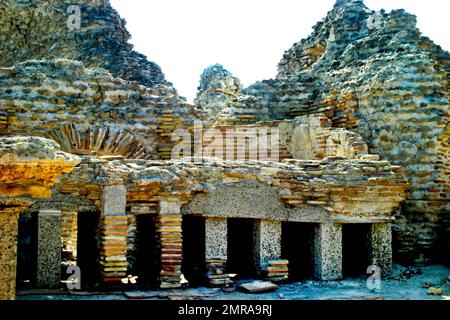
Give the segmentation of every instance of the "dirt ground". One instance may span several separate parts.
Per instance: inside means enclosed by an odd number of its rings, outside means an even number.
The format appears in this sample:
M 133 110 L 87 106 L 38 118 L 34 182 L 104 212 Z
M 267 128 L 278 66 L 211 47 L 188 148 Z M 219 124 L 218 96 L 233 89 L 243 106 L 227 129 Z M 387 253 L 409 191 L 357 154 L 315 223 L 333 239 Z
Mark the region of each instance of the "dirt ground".
M 154 291 L 128 291 L 105 294 L 80 292 L 72 294 L 65 292 L 54 292 L 32 291 L 18 292 L 16 300 L 126 300 L 130 299 L 149 300 L 272 300 L 406 300 L 450 300 L 450 267 L 437 265 L 418 268 L 407 268 L 396 265 L 392 277 L 381 282 L 381 290 L 372 291 L 367 288 L 367 279 L 362 278 L 323 282 L 315 281 L 306 281 L 295 283 L 281 284 L 277 290 L 272 292 L 259 294 L 250 294 L 242 292 L 238 289 L 225 289 L 195 288 L 180 290 Z M 442 294 L 432 295 L 428 294 L 429 286 L 442 290 Z

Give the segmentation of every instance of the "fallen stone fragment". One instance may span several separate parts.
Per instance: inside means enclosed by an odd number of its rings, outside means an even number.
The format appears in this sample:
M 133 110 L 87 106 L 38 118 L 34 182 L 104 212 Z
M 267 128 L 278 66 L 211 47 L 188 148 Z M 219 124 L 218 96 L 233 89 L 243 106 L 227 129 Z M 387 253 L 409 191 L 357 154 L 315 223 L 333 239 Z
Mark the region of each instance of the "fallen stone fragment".
M 124 292 L 124 295 L 129 299 L 142 299 L 155 298 L 159 297 L 160 293 L 161 292 Z
M 278 287 L 277 285 L 271 282 L 267 281 L 254 281 L 252 282 L 243 284 L 239 286 L 241 290 L 251 293 L 261 293 L 273 291 L 277 289 Z
M 437 288 L 431 287 L 428 290 L 428 295 L 442 295 L 442 291 L 443 292 L 441 288 Z

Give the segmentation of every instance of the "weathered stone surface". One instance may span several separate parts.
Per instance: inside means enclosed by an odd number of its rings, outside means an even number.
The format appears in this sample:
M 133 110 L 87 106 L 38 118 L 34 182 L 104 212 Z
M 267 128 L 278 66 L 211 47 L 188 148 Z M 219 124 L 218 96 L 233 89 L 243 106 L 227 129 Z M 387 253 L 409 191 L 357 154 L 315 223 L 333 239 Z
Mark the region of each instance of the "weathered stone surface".
M 206 264 L 211 285 L 227 285 L 233 283 L 226 273 L 227 247 L 226 218 L 255 218 L 255 257 L 270 279 L 286 279 L 289 270 L 288 261 L 280 260 L 281 222 L 286 221 L 318 224 L 314 237 L 315 275 L 325 281 L 342 277 L 342 223 L 370 223 L 370 259 L 388 274 L 392 263 L 392 214 L 408 196 L 393 226 L 398 257 L 426 261 L 441 230 L 448 227 L 449 215 L 448 72 L 450 55 L 419 34 L 414 17 L 401 10 L 377 13 L 366 8 L 361 0 L 339 0 L 324 20 L 316 25 L 311 36 L 294 45 L 282 58 L 277 77 L 242 88 L 238 79 L 220 65 L 210 66 L 202 75 L 195 105 L 188 105 L 165 79 L 159 68 L 131 49 L 123 21 L 105 0 L 99 7 L 86 0 L 16 1 L 6 0 L 0 6 L 2 17 L 0 63 L 0 134 L 18 135 L 14 137 L 0 137 L 0 215 L 9 213 L 0 226 L 0 233 L 8 240 L 1 249 L 0 265 L 4 282 L 0 287 L 0 298 L 14 298 L 12 250 L 16 229 L 12 216 L 32 205 L 33 210 L 49 209 L 65 211 L 103 212 L 99 232 L 102 279 L 106 282 L 120 282 L 133 265 L 126 259 L 135 246 L 136 215 L 151 214 L 156 216 L 156 235 L 161 265 L 159 278 L 161 289 L 181 287 L 183 252 L 182 216 L 192 214 L 206 217 Z M 184 137 L 196 132 L 197 120 L 206 120 L 202 126 L 219 134 L 234 130 L 237 140 L 244 141 L 249 132 L 279 129 L 280 141 L 269 141 L 269 149 L 279 151 L 278 157 L 256 160 L 245 154 L 242 159 L 228 137 L 222 140 L 224 155 L 209 153 L 206 136 L 186 139 L 185 149 L 196 152 L 174 161 L 172 152 L 179 136 L 174 131 L 181 129 Z M 81 29 L 68 31 L 68 5 L 74 5 L 81 10 Z M 250 141 L 249 152 L 261 156 L 258 141 Z M 43 225 L 56 227 L 55 222 L 42 219 Z M 34 137 L 20 137 L 25 134 L 50 138 L 55 141 Z
M 255 254 L 254 260 L 258 269 L 262 267 L 264 263 L 268 262 L 268 260 L 272 260 L 281 258 L 281 244 L 282 226 L 280 221 L 256 220 L 254 224 L 254 256 Z
M 131 36 L 125 28 L 125 22 L 111 6 L 108 0 L 39 0 L 25 1 L 5 0 L 0 5 L 2 24 L 0 31 L 0 38 L 3 44 L 0 50 L 0 65 L 4 67 L 10 67 L 24 61 L 51 57 L 68 58 L 81 61 L 89 67 L 107 69 L 115 76 L 124 79 L 137 82 L 148 87 L 165 87 L 169 90 L 174 91 L 173 87 L 165 80 L 164 75 L 158 65 L 147 60 L 145 56 L 136 52 L 128 41 Z M 78 29 L 76 15 L 80 13 L 80 24 Z
M 370 257 L 371 263 L 381 268 L 382 276 L 387 277 L 391 275 L 393 262 L 392 261 L 393 257 L 392 248 L 392 226 L 389 222 L 384 224 L 373 224 L 369 233 Z
M 14 137 L 0 137 L 0 235 L 1 239 L 0 243 L 0 300 L 9 300 L 15 298 L 17 247 L 18 214 L 32 205 L 31 198 L 50 197 L 51 193 L 50 189 L 55 183 L 58 177 L 65 173 L 69 173 L 79 161 L 78 157 L 61 152 L 58 145 L 52 141 L 40 138 Z M 54 233 L 46 229 L 46 232 L 57 236 L 57 242 L 51 242 L 52 248 L 58 247 L 57 252 L 61 255 L 61 231 Z M 51 267 L 55 269 L 55 263 L 59 273 L 61 260 L 60 256 L 59 262 L 51 263 Z M 54 254 L 55 250 L 43 252 L 42 259 L 46 257 L 45 253 Z M 58 227 L 50 223 L 49 228 Z
M 171 140 L 172 133 L 179 127 L 189 127 L 193 119 L 197 117 L 197 108 L 182 101 L 172 92 L 166 90 L 162 87 L 147 88 L 136 83 L 113 77 L 106 69 L 89 69 L 81 62 L 64 59 L 49 59 L 28 61 L 8 69 L 0 69 L 0 133 L 37 135 L 53 139 L 59 143 L 64 151 L 82 155 L 119 155 L 126 158 L 165 159 L 170 158 L 174 144 Z M 14 77 L 10 77 L 10 71 L 14 73 Z
M 217 124 L 245 124 L 263 121 L 293 119 L 299 116 L 323 113 L 328 116 L 333 127 L 351 130 L 353 135 L 359 134 L 367 145 L 368 153 L 380 155 L 381 159 L 390 161 L 394 165 L 404 165 L 410 185 L 408 198 L 394 225 L 394 238 L 397 250 L 396 257 L 405 262 L 425 262 L 448 242 L 448 227 L 450 219 L 449 160 L 449 86 L 450 54 L 421 34 L 416 25 L 416 17 L 402 10 L 374 12 L 368 9 L 361 0 L 339 1 L 323 20 L 316 24 L 311 35 L 292 46 L 284 55 L 278 66 L 279 72 L 276 78 L 256 83 L 230 96 L 215 120 Z M 301 136 L 307 147 L 296 149 L 293 155 L 297 157 L 311 156 L 309 144 L 317 143 L 317 138 L 309 139 L 311 132 L 306 126 L 295 130 L 295 136 Z M 331 139 L 340 140 L 339 136 L 332 134 Z M 447 239 L 439 239 L 440 235 L 445 235 Z
M 322 280 L 338 280 L 342 278 L 342 225 L 331 223 L 325 223 L 324 224 L 320 224 L 315 228 L 314 243 L 314 260 L 315 276 Z
M 204 70 L 203 74 L 201 75 L 200 84 L 195 102 L 198 105 L 204 109 L 209 119 L 214 119 L 223 111 L 228 108 L 228 103 L 232 98 L 237 96 L 238 91 L 242 88 L 239 79 L 233 77 L 231 73 L 220 65 L 213 65 Z
M 102 195 L 102 215 L 107 216 L 124 215 L 126 210 L 126 193 L 127 191 L 125 186 L 121 185 L 115 185 L 113 186 L 105 186 Z
M 228 251 L 227 240 L 228 233 L 227 218 L 206 218 L 205 223 L 205 250 L 206 260 L 213 260 L 218 259 L 223 260 L 227 260 Z
M 39 288 L 54 289 L 58 289 L 61 284 L 61 272 L 62 252 L 61 229 L 61 211 L 51 210 L 40 210 L 38 218 L 38 246 L 37 275 L 37 285 Z
M 94 160 L 85 163 L 86 167 L 78 168 L 73 178 L 69 177 L 63 182 L 73 184 L 75 192 L 89 195 L 90 185 L 95 185 L 100 178 L 119 179 L 127 186 L 128 206 L 133 207 L 133 203 L 141 204 L 144 199 L 149 205 L 154 206 L 154 200 L 159 205 L 160 197 L 168 197 L 171 202 L 175 200 L 184 204 L 181 208 L 181 214 L 202 214 L 212 217 L 234 217 L 262 218 L 303 222 L 314 222 L 334 220 L 351 222 L 356 221 L 363 222 L 390 221 L 393 210 L 399 206 L 404 196 L 404 191 L 407 186 L 406 181 L 401 171 L 393 171 L 388 162 L 353 159 L 329 158 L 322 160 L 287 160 L 283 163 L 271 163 L 254 161 L 250 163 L 221 161 L 217 159 L 205 159 L 204 164 L 194 164 L 194 159 L 187 158 L 183 160 L 165 161 L 130 161 L 98 162 Z M 142 187 L 146 190 L 150 187 L 154 190 L 144 198 L 136 197 L 136 190 Z M 367 166 L 376 169 L 376 173 L 367 171 Z M 77 181 L 80 175 L 85 176 L 82 183 Z M 269 176 L 265 173 L 271 169 L 274 173 Z M 231 183 L 223 183 L 231 178 L 235 179 Z M 63 188 L 64 184 L 56 187 Z M 254 200 L 258 197 L 260 202 Z M 174 214 L 178 212 L 166 212 Z
M 17 260 L 16 253 L 17 255 L 17 242 L 18 220 L 18 212 L 10 212 L 0 211 L 0 289 L 0 300 L 15 300 L 15 295 Z
M 79 161 L 79 157 L 62 152 L 54 141 L 35 137 L 0 137 L 0 197 L 11 197 L 30 196 L 34 198 L 49 198 L 51 195 L 50 187 L 54 185 L 56 179 L 64 173 L 69 173 L 72 169 Z

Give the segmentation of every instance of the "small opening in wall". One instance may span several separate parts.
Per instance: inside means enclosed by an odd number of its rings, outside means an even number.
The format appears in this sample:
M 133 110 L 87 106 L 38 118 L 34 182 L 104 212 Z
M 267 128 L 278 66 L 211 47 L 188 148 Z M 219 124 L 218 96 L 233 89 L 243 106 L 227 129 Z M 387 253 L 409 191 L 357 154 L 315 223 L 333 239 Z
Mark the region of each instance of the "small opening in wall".
M 282 256 L 289 261 L 289 279 L 292 281 L 297 281 L 314 278 L 314 257 L 313 253 L 314 239 L 314 229 L 315 225 L 311 223 L 304 223 L 284 222 L 282 226 Z
M 206 276 L 205 253 L 205 220 L 203 217 L 195 216 L 184 216 L 182 228 L 183 232 L 183 259 L 182 272 L 189 283 L 189 285 L 194 287 L 198 286 L 205 285 Z
M 161 257 L 157 239 L 156 228 L 156 216 L 144 214 L 146 215 L 136 215 L 136 236 L 135 240 L 136 248 L 135 272 L 138 277 L 137 284 L 142 288 L 156 288 L 160 270 L 160 261 Z
M 366 275 L 367 269 L 371 264 L 370 261 L 368 236 L 371 228 L 371 224 L 344 224 L 343 227 L 343 275 L 345 277 L 361 277 Z
M 253 235 L 254 229 L 254 219 L 228 219 L 228 272 L 237 274 L 237 278 L 254 278 L 257 276 L 254 258 L 254 239 Z
M 38 221 L 38 213 L 25 212 L 20 214 L 19 218 L 17 250 L 17 274 L 16 281 L 18 290 L 32 289 L 36 287 L 37 267 L 37 243 Z
M 98 265 L 99 253 L 97 237 L 99 226 L 99 222 L 100 212 L 80 212 L 78 215 L 78 228 L 77 251 L 77 265 L 79 266 L 81 273 L 81 286 L 84 290 L 96 288 L 99 276 L 99 263 Z
M 441 227 L 437 229 L 437 233 L 436 242 L 433 252 L 433 259 L 436 263 L 448 265 L 450 266 L 450 256 L 449 252 L 450 244 L 450 217 L 448 217 L 446 221 L 441 221 Z

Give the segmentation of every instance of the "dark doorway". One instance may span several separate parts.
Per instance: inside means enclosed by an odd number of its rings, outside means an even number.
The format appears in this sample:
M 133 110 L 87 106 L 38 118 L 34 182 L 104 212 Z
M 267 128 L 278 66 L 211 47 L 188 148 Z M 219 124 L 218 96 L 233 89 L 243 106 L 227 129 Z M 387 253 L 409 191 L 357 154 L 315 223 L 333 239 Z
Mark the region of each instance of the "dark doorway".
M 187 280 L 189 281 L 189 285 L 194 287 L 204 285 L 206 284 L 205 245 L 205 220 L 203 217 L 195 216 L 183 216 L 183 261 L 182 272 Z
M 156 227 L 156 216 L 152 215 L 136 215 L 136 251 L 135 272 L 138 277 L 138 285 L 142 288 L 153 288 L 157 286 L 160 269 L 160 260 L 161 258 L 157 240 Z
M 256 270 L 254 260 L 254 219 L 228 219 L 228 272 L 237 274 L 237 278 L 249 278 L 256 277 Z
M 450 256 L 449 252 L 450 244 L 450 213 L 443 212 L 441 220 L 439 222 L 440 227 L 437 228 L 436 233 L 436 242 L 433 249 L 433 261 L 440 264 L 444 264 L 450 266 Z
M 81 285 L 82 289 L 86 290 L 95 288 L 97 284 L 99 276 L 99 255 L 97 237 L 100 214 L 92 212 L 87 212 L 85 213 L 78 213 L 78 228 L 77 251 L 77 264 L 80 268 L 81 272 Z M 67 275 L 68 278 L 70 275 Z
M 17 289 L 20 290 L 31 289 L 36 287 L 37 267 L 37 252 L 38 230 L 38 213 L 23 213 L 19 215 L 17 250 L 17 274 L 16 281 Z
M 370 224 L 343 224 L 343 277 L 358 277 L 366 275 L 367 269 L 371 264 L 369 257 L 369 246 L 368 237 L 371 226 Z
M 312 279 L 314 276 L 314 257 L 313 253 L 314 243 L 314 231 L 315 225 L 310 223 L 301 223 L 285 222 L 282 226 L 282 257 L 289 261 L 289 279 L 292 281 L 298 281 L 308 279 Z

